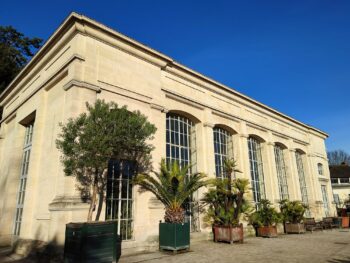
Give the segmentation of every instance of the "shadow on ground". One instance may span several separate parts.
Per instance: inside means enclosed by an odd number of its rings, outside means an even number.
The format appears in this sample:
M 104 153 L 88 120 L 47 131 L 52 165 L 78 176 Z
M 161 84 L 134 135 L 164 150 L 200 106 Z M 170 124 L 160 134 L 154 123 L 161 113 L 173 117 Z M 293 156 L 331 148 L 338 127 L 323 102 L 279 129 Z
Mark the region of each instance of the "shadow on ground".
M 331 259 L 326 262 L 333 263 L 350 263 L 350 257 L 348 257 L 344 259 Z
M 45 242 L 38 240 L 40 235 L 39 235 L 38 231 L 35 236 L 35 240 L 24 240 L 22 239 L 17 241 L 12 248 L 10 247 L 0 249 L 0 262 L 29 263 L 33 262 L 44 263 L 54 263 L 63 262 L 63 251 L 64 249 L 62 245 L 58 245 L 57 238 L 55 237 L 49 242 Z M 21 254 L 16 254 L 15 252 L 19 253 Z

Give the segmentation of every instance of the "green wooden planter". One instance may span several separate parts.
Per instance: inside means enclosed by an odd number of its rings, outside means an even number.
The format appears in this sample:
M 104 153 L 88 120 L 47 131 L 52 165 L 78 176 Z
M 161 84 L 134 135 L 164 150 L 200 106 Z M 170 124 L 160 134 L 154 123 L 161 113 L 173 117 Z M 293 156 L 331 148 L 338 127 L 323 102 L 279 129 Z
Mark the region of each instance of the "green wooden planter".
M 121 243 L 120 238 L 117 234 L 117 223 L 112 221 L 108 221 L 104 222 L 80 223 L 70 223 L 66 225 L 66 230 L 64 254 L 64 263 L 87 262 L 94 262 L 99 263 L 116 262 L 119 260 L 121 253 Z
M 159 246 L 160 250 L 170 250 L 175 252 L 179 250 L 189 249 L 190 245 L 190 227 L 189 223 L 178 224 L 174 223 L 159 223 Z

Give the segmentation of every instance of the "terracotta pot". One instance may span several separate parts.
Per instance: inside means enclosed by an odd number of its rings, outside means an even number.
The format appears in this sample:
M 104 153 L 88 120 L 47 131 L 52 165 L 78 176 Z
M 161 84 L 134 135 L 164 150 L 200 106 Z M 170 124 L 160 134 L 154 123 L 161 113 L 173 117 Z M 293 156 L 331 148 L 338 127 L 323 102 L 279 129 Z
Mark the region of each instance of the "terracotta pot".
M 349 217 L 342 217 L 342 228 L 349 228 Z
M 243 243 L 243 226 L 241 223 L 240 225 L 236 227 L 228 226 L 213 226 L 214 243 L 215 242 L 222 241 L 228 242 L 232 244 L 234 242 L 238 242 Z
M 258 236 L 263 237 L 277 237 L 277 227 L 275 226 L 262 226 L 257 228 L 257 232 Z
M 286 233 L 293 233 L 297 234 L 304 233 L 306 232 L 305 227 L 303 223 L 295 223 L 297 224 L 291 223 L 285 223 L 285 229 Z

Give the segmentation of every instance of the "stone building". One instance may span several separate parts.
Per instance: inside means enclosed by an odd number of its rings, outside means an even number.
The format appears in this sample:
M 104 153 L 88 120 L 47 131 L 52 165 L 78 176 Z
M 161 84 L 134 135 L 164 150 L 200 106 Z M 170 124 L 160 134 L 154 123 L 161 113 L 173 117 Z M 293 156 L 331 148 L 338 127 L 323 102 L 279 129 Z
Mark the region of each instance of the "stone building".
M 76 116 L 86 110 L 85 103 L 100 99 L 117 102 L 120 106 L 125 105 L 131 110 L 141 110 L 158 129 L 154 140 L 155 149 L 153 153 L 154 167 L 158 167 L 161 157 L 193 164 L 195 170 L 204 172 L 210 177 L 221 176 L 223 158 L 234 157 L 237 161 L 240 172 L 235 176 L 249 179 L 252 184 L 251 202 L 257 202 L 262 198 L 270 199 L 275 204 L 283 198 L 302 201 L 310 206 L 310 215 L 316 218 L 335 214 L 324 140 L 328 137 L 326 133 L 296 120 L 182 65 L 171 58 L 84 16 L 72 13 L 54 33 L 40 50 L 0 96 L 0 104 L 4 109 L 0 133 L 0 245 L 9 244 L 17 240 L 34 240 L 64 242 L 65 223 L 86 220 L 88 204 L 82 202 L 75 188 L 74 178 L 65 176 L 60 161 L 60 153 L 56 148 L 55 141 L 60 130 L 59 123 Z M 163 218 L 163 207 L 148 193 L 140 193 L 130 183 L 130 175 L 124 175 L 120 178 L 120 195 L 111 201 L 107 196 L 105 216 L 119 221 L 120 232 L 124 240 L 123 249 L 145 248 L 157 240 L 159 220 Z M 203 223 L 194 203 L 190 206 L 193 214 L 189 217 L 193 231 L 210 231 Z
M 340 165 L 331 165 L 329 168 L 330 172 L 331 184 L 333 190 L 334 200 L 337 205 L 339 208 L 344 207 L 346 206 L 344 205 L 349 205 L 350 195 L 350 166 L 346 163 L 345 162 Z

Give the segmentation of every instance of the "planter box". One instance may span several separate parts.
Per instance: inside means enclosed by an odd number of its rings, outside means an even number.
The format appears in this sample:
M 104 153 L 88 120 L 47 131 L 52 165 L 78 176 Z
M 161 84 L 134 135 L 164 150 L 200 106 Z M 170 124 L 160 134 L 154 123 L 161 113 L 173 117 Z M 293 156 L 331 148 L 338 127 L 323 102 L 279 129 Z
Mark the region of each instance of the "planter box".
M 342 217 L 342 228 L 349 228 L 349 217 Z
M 260 237 L 277 237 L 277 227 L 275 226 L 261 226 L 263 227 L 258 227 L 257 230 L 257 235 Z
M 223 241 L 228 242 L 232 244 L 234 242 L 238 242 L 243 243 L 243 226 L 241 223 L 238 227 L 224 226 L 213 226 L 213 228 L 214 242 Z
M 304 233 L 306 232 L 305 227 L 303 223 L 295 223 L 297 224 L 289 223 L 285 223 L 285 230 L 287 234 L 292 233 L 297 234 Z
M 113 221 L 107 221 L 103 222 L 79 223 L 70 223 L 66 225 L 66 231 L 64 251 L 64 263 L 89 262 L 99 262 L 103 263 L 110 262 L 116 262 L 119 260 L 121 253 L 121 243 L 120 238 L 117 234 L 117 223 Z
M 174 223 L 159 223 L 159 249 L 162 250 L 170 250 L 175 252 L 179 250 L 187 249 L 188 250 L 190 246 L 190 227 L 189 223 L 178 224 Z
M 333 217 L 333 225 L 339 228 L 342 226 L 342 218 L 340 217 Z

